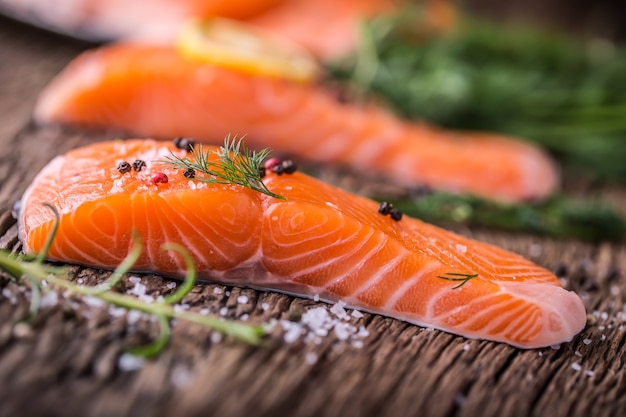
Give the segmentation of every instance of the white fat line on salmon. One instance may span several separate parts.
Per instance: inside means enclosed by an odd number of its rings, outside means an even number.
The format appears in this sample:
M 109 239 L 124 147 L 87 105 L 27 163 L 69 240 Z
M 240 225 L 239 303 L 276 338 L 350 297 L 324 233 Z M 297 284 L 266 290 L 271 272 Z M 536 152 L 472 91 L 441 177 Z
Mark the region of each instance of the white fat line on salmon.
M 340 263 L 343 258 L 348 258 L 354 254 L 361 251 L 362 247 L 366 247 L 373 235 L 377 236 L 378 241 L 374 246 L 365 253 L 361 254 L 360 259 L 349 271 L 336 277 L 331 280 L 326 282 L 322 288 L 325 289 L 329 288 L 338 283 L 344 280 L 348 277 L 354 275 L 354 271 L 359 271 L 363 266 L 367 262 L 377 253 L 384 248 L 387 241 L 382 233 L 375 233 L 373 228 L 368 235 L 368 236 L 362 239 L 360 245 L 337 259 Z
M 318 271 L 324 268 L 338 263 L 345 259 L 348 259 L 359 251 L 375 233 L 375 230 L 369 229 L 367 235 L 362 239 L 356 234 L 352 235 L 336 244 L 345 244 L 356 239 L 358 243 L 353 249 L 348 252 L 339 252 L 338 256 L 330 257 L 322 262 L 320 262 L 307 268 L 302 269 L 297 272 L 290 275 L 292 279 L 298 278 Z M 280 260 L 283 262 L 289 262 L 298 259 L 305 259 L 309 258 L 315 254 L 326 251 L 328 247 L 320 247 L 315 250 L 298 256 Z M 333 279 L 333 282 L 344 277 L 343 275 Z M 367 257 L 370 253 L 363 255 L 363 257 Z M 324 287 L 325 288 L 329 286 L 328 282 Z M 357 269 L 356 265 L 353 269 Z
M 387 263 L 375 273 L 364 283 L 357 289 L 353 293 L 348 300 L 358 300 L 358 296 L 368 290 L 374 286 L 382 280 L 395 268 L 404 260 L 411 255 L 409 251 L 403 250 L 403 252 L 394 257 L 391 262 Z
M 440 266 L 439 262 L 432 262 L 423 268 L 418 272 L 410 278 L 403 283 L 394 293 L 389 299 L 385 305 L 383 309 L 393 311 L 396 304 L 405 294 L 407 290 L 415 285 L 428 274 Z

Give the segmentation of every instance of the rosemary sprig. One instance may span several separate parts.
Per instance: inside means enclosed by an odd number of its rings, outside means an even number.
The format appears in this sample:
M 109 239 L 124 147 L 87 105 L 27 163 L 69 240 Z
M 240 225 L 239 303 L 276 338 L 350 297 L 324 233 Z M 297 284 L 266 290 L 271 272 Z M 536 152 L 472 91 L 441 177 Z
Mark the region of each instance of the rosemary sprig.
M 436 277 L 441 279 L 450 281 L 461 282 L 450 289 L 456 289 L 461 287 L 466 284 L 470 280 L 478 276 L 478 273 L 472 274 L 459 273 L 449 272 L 444 273 L 446 274 Z
M 180 157 L 173 153 L 165 158 L 162 162 L 176 169 L 189 169 L 206 174 L 205 178 L 196 178 L 200 181 L 211 183 L 240 185 L 254 190 L 278 199 L 286 198 L 270 191 L 262 181 L 263 161 L 269 156 L 270 152 L 267 148 L 257 152 L 249 150 L 241 138 L 237 140 L 235 136 L 232 140 L 229 134 L 224 141 L 224 145 L 216 152 L 217 160 L 210 158 L 213 152 L 209 149 L 205 150 L 201 144 L 195 145 L 191 151 L 192 158 Z
M 202 325 L 253 345 L 260 345 L 265 332 L 262 327 L 175 309 L 174 305 L 183 299 L 191 290 L 196 282 L 196 273 L 192 258 L 183 246 L 170 243 L 163 245 L 161 249 L 175 251 L 182 256 L 187 266 L 187 273 L 183 284 L 172 294 L 157 302 L 147 303 L 132 296 L 112 291 L 122 278 L 132 267 L 142 251 L 142 243 L 136 234 L 133 240 L 133 245 L 128 255 L 105 282 L 95 287 L 76 284 L 70 281 L 69 270 L 64 267 L 52 267 L 42 263 L 48 253 L 57 229 L 59 219 L 57 211 L 51 206 L 46 205 L 54 211 L 56 220 L 54 228 L 41 253 L 33 259 L 23 259 L 7 251 L 0 251 L 0 268 L 18 282 L 24 279 L 29 282 L 32 292 L 29 316 L 35 315 L 39 311 L 40 291 L 50 291 L 52 286 L 65 290 L 71 293 L 97 298 L 109 304 L 129 310 L 137 310 L 156 317 L 160 328 L 160 334 L 154 342 L 148 345 L 129 349 L 130 353 L 146 357 L 151 357 L 159 353 L 168 343 L 171 335 L 171 327 L 170 320 L 174 318 Z

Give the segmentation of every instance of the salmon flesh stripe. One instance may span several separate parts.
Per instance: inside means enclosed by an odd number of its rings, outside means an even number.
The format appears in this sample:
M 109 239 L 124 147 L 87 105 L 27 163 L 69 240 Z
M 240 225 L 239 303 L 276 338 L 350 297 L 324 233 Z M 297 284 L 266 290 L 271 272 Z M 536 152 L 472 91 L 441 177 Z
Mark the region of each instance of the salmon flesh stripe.
M 219 144 L 227 134 L 246 135 L 247 144 L 253 148 L 270 147 L 277 152 L 316 162 L 343 164 L 359 170 L 381 174 L 405 186 L 423 185 L 453 192 L 465 192 L 505 201 L 541 199 L 553 193 L 559 186 L 558 171 L 552 159 L 534 145 L 494 134 L 447 131 L 426 124 L 401 120 L 383 109 L 369 105 L 343 103 L 316 84 L 305 84 L 240 73 L 233 70 L 186 60 L 171 47 L 131 44 L 116 44 L 89 51 L 78 57 L 48 85 L 39 98 L 35 111 L 35 119 L 40 123 L 65 123 L 96 127 L 115 128 L 143 136 L 166 138 L 186 136 L 208 143 Z
M 48 255 L 53 260 L 113 270 L 128 254 L 134 230 L 145 240 L 145 248 L 134 268 L 136 272 L 154 272 L 179 279 L 185 276 L 183 261 L 176 254 L 159 249 L 164 242 L 180 243 L 190 251 L 201 278 L 227 284 L 282 292 L 331 302 L 344 301 L 348 306 L 468 337 L 504 342 L 522 348 L 543 347 L 571 340 L 586 324 L 584 304 L 575 293 L 565 290 L 553 274 L 514 253 L 449 232 L 404 215 L 399 222 L 379 213 L 376 202 L 339 189 L 298 172 L 288 175 L 268 172 L 262 180 L 269 190 L 287 198 L 283 200 L 237 185 L 203 183 L 204 174 L 197 172 L 194 179 L 185 178 L 182 170 L 158 162 L 172 154 L 193 160 L 193 155 L 169 142 L 142 139 L 96 143 L 58 156 L 41 171 L 23 196 L 19 218 L 19 236 L 27 253 L 40 252 L 54 224 L 54 215 L 43 203 L 51 203 L 60 213 L 59 229 Z M 121 161 L 129 161 L 145 160 L 146 168 L 121 174 L 116 168 Z M 168 175 L 168 183 L 154 183 L 150 181 L 156 173 Z

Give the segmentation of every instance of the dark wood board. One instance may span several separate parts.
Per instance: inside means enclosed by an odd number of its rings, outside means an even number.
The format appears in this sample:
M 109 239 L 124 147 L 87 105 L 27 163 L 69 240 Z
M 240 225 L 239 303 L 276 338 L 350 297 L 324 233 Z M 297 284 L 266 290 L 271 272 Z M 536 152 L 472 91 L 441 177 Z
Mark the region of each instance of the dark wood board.
M 158 329 L 146 320 L 133 325 L 127 316 L 113 317 L 106 307 L 94 307 L 76 298 L 44 308 L 30 324 L 23 323 L 29 304 L 23 286 L 0 276 L 0 416 L 171 416 L 297 415 L 302 416 L 390 415 L 407 416 L 620 416 L 626 414 L 626 335 L 624 330 L 626 282 L 626 245 L 604 242 L 595 244 L 486 230 L 461 228 L 458 232 L 502 246 L 562 274 L 566 286 L 582 295 L 590 317 L 586 329 L 572 341 L 555 349 L 521 350 L 501 344 L 467 339 L 370 314 L 350 319 L 351 324 L 365 327 L 370 335 L 359 340 L 363 346 L 339 338 L 332 332 L 317 343 L 301 340 L 287 344 L 280 329 L 271 334 L 268 346 L 254 347 L 229 339 L 220 340 L 208 329 L 180 322 L 175 325 L 171 342 L 163 353 L 132 372 L 119 364 L 125 348 L 148 340 Z M 90 45 L 40 31 L 0 17 L 0 248 L 20 249 L 11 209 L 35 174 L 54 156 L 79 144 L 110 138 L 110 134 L 32 125 L 30 115 L 39 90 L 73 57 Z M 200 283 L 184 301 L 195 311 L 203 309 L 232 318 L 248 315 L 248 322 L 266 323 L 273 319 L 285 319 L 291 310 L 304 310 L 324 304 L 274 293 Z M 626 190 L 623 186 L 583 188 L 574 181 L 566 185 L 574 192 L 605 196 L 625 206 Z M 150 274 L 141 278 L 150 295 L 170 292 L 169 281 Z M 100 282 L 108 273 L 73 266 L 75 276 L 89 283 Z

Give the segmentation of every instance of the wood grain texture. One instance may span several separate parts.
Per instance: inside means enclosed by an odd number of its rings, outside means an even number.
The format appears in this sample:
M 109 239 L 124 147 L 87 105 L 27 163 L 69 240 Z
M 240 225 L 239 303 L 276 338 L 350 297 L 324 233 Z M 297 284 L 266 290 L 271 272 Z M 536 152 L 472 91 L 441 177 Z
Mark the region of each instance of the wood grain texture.
M 127 316 L 112 316 L 108 308 L 89 305 L 82 299 L 72 297 L 42 310 L 29 325 L 23 322 L 30 301 L 25 287 L 0 274 L 0 416 L 172 416 L 267 416 L 286 415 L 309 416 L 383 415 L 412 416 L 622 416 L 626 409 L 626 345 L 624 300 L 626 292 L 626 245 L 609 243 L 592 244 L 486 230 L 461 228 L 458 232 L 510 249 L 562 275 L 566 286 L 581 294 L 590 317 L 586 329 L 571 342 L 560 347 L 526 351 L 495 343 L 471 340 L 369 314 L 350 320 L 351 325 L 364 325 L 369 332 L 361 348 L 332 334 L 316 342 L 285 343 L 281 329 L 272 332 L 267 347 L 251 347 L 228 339 L 218 340 L 210 330 L 181 322 L 175 324 L 172 341 L 163 354 L 133 372 L 120 369 L 119 362 L 125 348 L 146 342 L 157 333 L 155 324 L 145 319 L 133 324 Z M 29 113 L 39 90 L 69 59 L 87 46 L 0 18 L 0 249 L 20 250 L 11 209 L 35 174 L 50 158 L 75 146 L 112 137 L 109 133 L 32 126 Z M 230 319 L 248 315 L 248 322 L 261 323 L 287 318 L 291 310 L 303 311 L 321 304 L 284 295 L 206 283 L 197 285 L 184 301 L 193 312 L 208 309 L 213 315 L 221 311 Z M 608 196 L 622 205 L 626 199 L 625 187 L 581 188 L 573 181 L 567 185 L 574 192 Z M 89 285 L 103 281 L 110 273 L 72 266 L 73 277 Z M 171 293 L 167 280 L 152 274 L 141 278 L 149 295 Z M 125 278 L 128 289 L 134 285 Z

